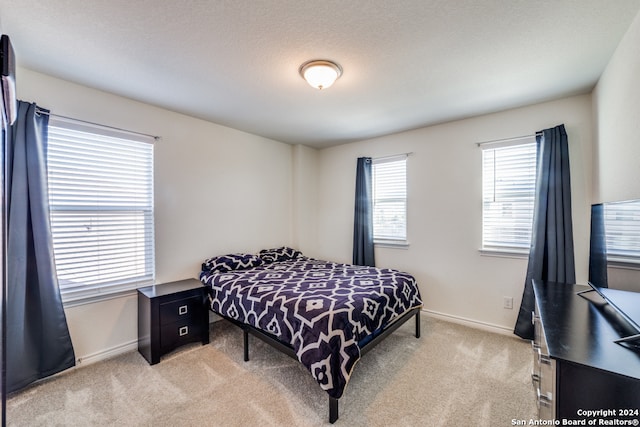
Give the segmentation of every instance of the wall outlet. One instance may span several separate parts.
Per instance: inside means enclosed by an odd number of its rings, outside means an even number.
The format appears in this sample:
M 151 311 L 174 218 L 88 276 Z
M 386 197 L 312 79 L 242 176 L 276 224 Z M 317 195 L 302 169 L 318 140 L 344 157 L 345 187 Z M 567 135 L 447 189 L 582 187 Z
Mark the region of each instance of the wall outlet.
M 504 296 L 503 299 L 503 308 L 508 309 L 513 309 L 513 297 Z

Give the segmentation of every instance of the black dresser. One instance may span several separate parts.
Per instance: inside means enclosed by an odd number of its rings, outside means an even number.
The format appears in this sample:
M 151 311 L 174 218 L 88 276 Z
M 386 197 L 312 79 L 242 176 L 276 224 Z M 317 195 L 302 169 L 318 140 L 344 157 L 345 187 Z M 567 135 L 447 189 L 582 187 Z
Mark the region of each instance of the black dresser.
M 621 328 L 615 311 L 593 292 L 582 297 L 576 293 L 589 289 L 587 286 L 534 281 L 536 307 L 533 316 L 535 335 L 533 343 L 534 359 L 533 382 L 536 387 L 540 419 L 575 420 L 640 420 L 640 349 L 628 349 L 614 342 L 627 332 Z M 640 293 L 606 290 L 618 306 L 623 306 L 635 311 L 640 309 Z
M 161 356 L 170 352 L 183 344 L 200 341 L 204 344 L 209 344 L 208 312 L 206 304 L 206 287 L 199 281 L 195 279 L 188 279 L 179 281 L 146 287 L 138 289 L 138 350 L 151 365 L 159 362 Z

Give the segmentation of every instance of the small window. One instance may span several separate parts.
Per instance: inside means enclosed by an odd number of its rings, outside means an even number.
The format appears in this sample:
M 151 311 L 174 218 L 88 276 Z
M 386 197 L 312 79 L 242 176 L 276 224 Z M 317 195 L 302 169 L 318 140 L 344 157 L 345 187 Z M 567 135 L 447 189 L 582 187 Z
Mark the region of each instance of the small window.
M 483 193 L 482 242 L 482 249 L 489 251 L 518 252 L 527 253 L 530 247 L 535 195 L 537 145 L 533 136 L 515 145 L 500 146 L 490 145 L 482 149 Z
M 56 268 L 62 299 L 66 302 L 121 292 L 153 283 L 155 274 L 154 261 L 153 159 L 153 138 L 72 121 L 51 117 L 49 127 L 47 163 L 48 167 L 50 214 Z
M 372 159 L 373 197 L 373 218 L 374 240 L 377 244 L 407 245 L 407 178 L 407 155 Z

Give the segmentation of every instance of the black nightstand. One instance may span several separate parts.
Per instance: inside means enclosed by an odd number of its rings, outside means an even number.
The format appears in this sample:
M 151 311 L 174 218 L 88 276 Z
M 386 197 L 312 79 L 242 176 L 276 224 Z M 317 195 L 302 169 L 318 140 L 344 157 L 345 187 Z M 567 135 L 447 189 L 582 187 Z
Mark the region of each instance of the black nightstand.
M 206 288 L 198 279 L 187 279 L 179 281 L 146 287 L 138 289 L 138 350 L 151 365 L 159 362 L 161 356 L 170 352 L 184 344 L 200 341 L 204 345 L 209 343 L 209 319 L 206 301 L 207 297 Z

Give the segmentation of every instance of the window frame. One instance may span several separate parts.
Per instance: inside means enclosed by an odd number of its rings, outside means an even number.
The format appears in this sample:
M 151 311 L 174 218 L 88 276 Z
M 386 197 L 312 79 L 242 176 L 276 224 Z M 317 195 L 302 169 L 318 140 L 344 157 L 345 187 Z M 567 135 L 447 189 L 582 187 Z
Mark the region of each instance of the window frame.
M 372 208 L 374 245 L 379 247 L 400 248 L 409 248 L 408 230 L 408 154 L 400 154 L 384 157 L 372 158 Z M 376 234 L 376 222 L 375 218 L 376 214 L 377 194 L 377 179 L 376 166 L 391 163 L 400 163 L 401 161 L 404 166 L 404 197 L 400 198 L 403 205 L 404 221 L 402 225 L 404 229 L 404 238 L 382 237 Z M 390 198 L 381 198 L 379 199 L 389 201 Z
M 137 288 L 155 284 L 155 214 L 154 191 L 154 143 L 157 138 L 150 136 L 58 116 L 51 116 L 49 120 L 49 146 L 47 152 L 51 228 L 54 245 L 54 257 L 62 301 L 67 307 L 101 300 L 115 298 L 134 292 Z M 63 261 L 56 261 L 56 242 L 65 235 L 65 231 L 60 231 L 61 218 L 54 218 L 58 213 L 60 217 L 75 215 L 89 219 L 90 212 L 96 212 L 91 219 L 100 224 L 100 218 L 109 217 L 110 212 L 112 221 L 125 219 L 142 225 L 126 235 L 130 238 L 134 236 L 136 254 L 143 253 L 134 263 L 134 272 L 128 276 L 99 283 L 86 283 L 74 286 L 69 277 L 63 279 L 59 269 L 64 270 Z M 135 186 L 143 188 L 141 201 L 136 195 L 136 202 L 127 207 L 125 202 L 115 201 L 97 208 L 90 206 L 86 207 L 81 203 L 86 200 L 56 202 L 52 198 L 62 191 L 57 181 L 68 179 L 65 175 L 64 166 L 60 165 L 64 156 L 54 160 L 50 157 L 51 152 L 58 152 L 52 156 L 60 156 L 60 150 L 69 150 L 67 160 L 83 152 L 76 149 L 71 150 L 60 143 L 67 134 L 69 139 L 87 137 L 83 142 L 98 147 L 102 151 L 118 154 L 117 144 L 127 145 L 142 156 L 141 168 L 129 167 L 128 172 L 142 173 L 144 184 L 130 177 Z M 102 172 L 111 173 L 111 178 L 123 179 L 127 172 L 115 171 L 123 164 L 118 164 L 111 169 L 95 169 Z M 138 191 L 124 183 L 125 190 L 115 193 L 119 198 L 129 191 Z M 101 154 L 94 157 L 85 157 L 82 161 L 101 161 Z M 101 237 L 93 237 L 90 244 L 83 249 L 88 250 Z M 72 218 L 71 227 L 77 227 L 81 223 Z M 116 210 L 121 217 L 115 220 L 113 215 Z M 94 194 L 88 195 L 87 199 L 95 197 L 99 190 Z M 87 256 L 104 256 L 101 248 L 100 255 L 94 254 Z M 62 280 L 68 280 L 67 284 L 62 284 Z M 79 277 L 78 281 L 87 280 Z M 84 254 L 79 250 L 78 255 Z
M 538 152 L 538 146 L 535 135 L 531 135 L 492 143 L 477 144 L 481 147 L 481 172 L 482 176 L 481 183 L 481 242 L 479 251 L 483 255 L 522 258 L 527 257 L 530 251 L 533 216 L 535 205 L 535 189 L 537 172 Z M 530 214 L 530 222 L 528 228 L 528 237 L 525 244 L 513 244 L 517 238 L 502 240 L 502 244 L 494 239 L 492 243 L 488 241 L 488 222 L 499 217 L 489 215 L 486 204 L 487 188 L 487 181 L 493 180 L 492 191 L 495 197 L 496 184 L 495 167 L 495 157 L 494 161 L 494 174 L 492 178 L 487 176 L 487 168 L 485 164 L 485 155 L 491 151 L 495 155 L 496 151 L 517 150 L 534 150 L 526 160 L 526 167 L 523 167 L 522 175 L 526 175 L 527 179 L 519 181 L 521 185 L 525 180 L 529 186 L 525 202 L 520 202 L 513 198 L 509 203 L 513 206 L 514 202 L 517 203 L 515 210 L 520 212 L 528 207 Z M 522 231 L 522 217 L 520 213 L 517 217 L 513 215 L 514 223 L 519 222 L 520 225 L 510 228 L 506 227 L 502 229 L 502 233 L 518 233 Z M 512 162 L 514 158 L 507 160 Z

